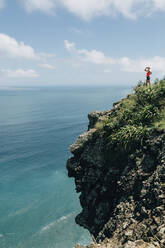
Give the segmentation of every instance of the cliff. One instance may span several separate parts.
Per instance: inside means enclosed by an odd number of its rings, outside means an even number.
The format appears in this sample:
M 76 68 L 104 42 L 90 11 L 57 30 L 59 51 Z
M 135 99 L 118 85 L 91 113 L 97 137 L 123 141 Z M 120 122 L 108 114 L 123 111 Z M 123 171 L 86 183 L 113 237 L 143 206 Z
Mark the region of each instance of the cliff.
M 96 242 L 87 247 L 132 248 L 136 247 L 143 248 L 165 247 L 165 80 L 161 80 L 150 87 L 147 87 L 141 84 L 136 87 L 133 94 L 129 95 L 124 99 L 114 105 L 113 110 L 101 112 L 96 112 L 89 114 L 89 121 L 88 132 L 80 135 L 76 142 L 69 148 L 73 155 L 67 162 L 68 175 L 75 178 L 76 191 L 80 193 L 80 202 L 82 207 L 82 211 L 76 218 L 76 223 L 89 230 Z

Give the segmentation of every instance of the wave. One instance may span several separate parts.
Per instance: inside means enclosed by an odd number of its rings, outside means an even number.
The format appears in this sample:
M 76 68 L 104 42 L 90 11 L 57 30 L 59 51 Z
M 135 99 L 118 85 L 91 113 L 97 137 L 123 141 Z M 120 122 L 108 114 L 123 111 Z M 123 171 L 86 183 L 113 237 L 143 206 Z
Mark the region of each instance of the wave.
M 74 212 L 71 213 L 65 216 L 63 216 L 53 222 L 50 223 L 41 229 L 40 234 L 43 234 L 41 233 L 45 232 L 56 225 L 57 224 L 61 223 L 61 222 L 65 221 L 71 217 L 76 213 Z
M 34 203 L 29 204 L 29 205 L 14 212 L 9 214 L 7 217 L 8 218 L 12 218 L 18 216 L 23 215 L 29 212 L 35 208 L 35 207 L 39 205 L 40 200 L 39 199 L 34 201 L 32 202 Z

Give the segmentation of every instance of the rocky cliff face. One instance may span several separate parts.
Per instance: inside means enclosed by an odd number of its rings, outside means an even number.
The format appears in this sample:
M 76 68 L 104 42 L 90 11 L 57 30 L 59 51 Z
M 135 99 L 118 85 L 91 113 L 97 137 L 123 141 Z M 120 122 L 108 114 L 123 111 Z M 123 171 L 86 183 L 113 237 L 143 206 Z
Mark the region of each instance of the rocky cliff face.
M 148 136 L 143 144 L 132 150 L 122 152 L 114 149 L 107 155 L 106 149 L 107 147 L 107 132 L 101 132 L 96 123 L 104 121 L 112 115 L 120 106 L 119 102 L 111 111 L 97 112 L 89 114 L 89 124 L 88 131 L 79 137 L 75 143 L 69 148 L 73 155 L 67 162 L 68 175 L 75 178 L 76 191 L 80 193 L 80 202 L 82 207 L 82 211 L 76 218 L 76 223 L 88 229 L 98 244 L 102 242 L 102 247 L 108 247 L 117 248 L 122 247 L 126 248 L 141 247 L 146 247 L 150 248 L 159 247 L 165 247 L 165 132 L 162 130 L 155 130 Z M 90 247 L 97 247 L 97 245 L 89 246 Z

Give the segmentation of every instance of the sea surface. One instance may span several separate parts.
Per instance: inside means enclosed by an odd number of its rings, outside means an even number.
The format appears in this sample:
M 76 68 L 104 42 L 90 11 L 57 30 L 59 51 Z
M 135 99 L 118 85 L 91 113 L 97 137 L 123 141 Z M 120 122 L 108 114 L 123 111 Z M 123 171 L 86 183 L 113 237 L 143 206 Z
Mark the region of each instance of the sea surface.
M 75 193 L 74 180 L 67 177 L 66 162 L 71 155 L 69 151 L 69 147 L 76 139 L 79 135 L 87 130 L 88 121 L 87 116 L 88 113 L 96 110 L 107 110 L 112 107 L 112 103 L 118 101 L 132 91 L 131 86 L 130 88 L 118 87 L 59 87 L 46 88 L 6 88 L 0 89 L 0 248 L 73 248 L 75 244 L 80 243 L 84 245 L 92 241 L 88 231 L 75 224 L 74 218 L 81 210 L 79 203 L 79 195 Z

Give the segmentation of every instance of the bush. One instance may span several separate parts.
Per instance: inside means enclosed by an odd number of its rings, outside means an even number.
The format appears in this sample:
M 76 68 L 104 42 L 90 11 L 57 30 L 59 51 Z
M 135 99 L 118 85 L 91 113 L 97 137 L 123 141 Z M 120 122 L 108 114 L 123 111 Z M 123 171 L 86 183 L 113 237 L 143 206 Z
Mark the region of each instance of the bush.
M 113 109 L 110 116 L 105 120 L 101 123 L 99 123 L 98 128 L 100 131 L 102 130 L 107 138 L 107 144 L 106 152 L 112 153 L 111 152 L 117 149 L 123 152 L 133 151 L 139 147 L 145 145 L 146 138 L 153 132 L 157 129 L 165 129 L 165 79 L 159 81 L 157 80 L 152 86 L 148 87 L 141 81 L 134 90 L 136 92 L 130 95 L 126 98 L 121 101 L 117 108 Z
M 153 123 L 153 120 L 155 120 L 159 118 L 160 118 L 160 112 L 158 108 L 153 105 L 149 104 L 149 105 L 144 106 L 144 108 L 139 108 L 139 110 L 134 116 L 134 118 L 133 123 L 138 125 L 138 123 L 141 125 L 145 125 L 143 126 L 149 125 Z
M 165 80 L 163 80 L 158 83 L 153 84 L 151 87 L 149 87 L 141 85 L 136 87 L 135 90 L 135 94 L 137 97 L 137 103 L 143 105 L 141 106 L 145 106 L 147 104 L 154 104 L 156 106 L 160 106 L 160 101 L 164 96 L 165 98 Z
M 109 136 L 108 141 L 108 149 L 112 150 L 118 148 L 116 149 L 120 149 L 123 151 L 130 152 L 128 151 L 134 150 L 140 146 L 141 146 L 144 144 L 144 140 L 146 140 L 150 133 L 150 129 L 146 128 L 145 128 L 142 126 L 136 126 L 126 125 L 126 126 L 120 129 L 116 132 Z

